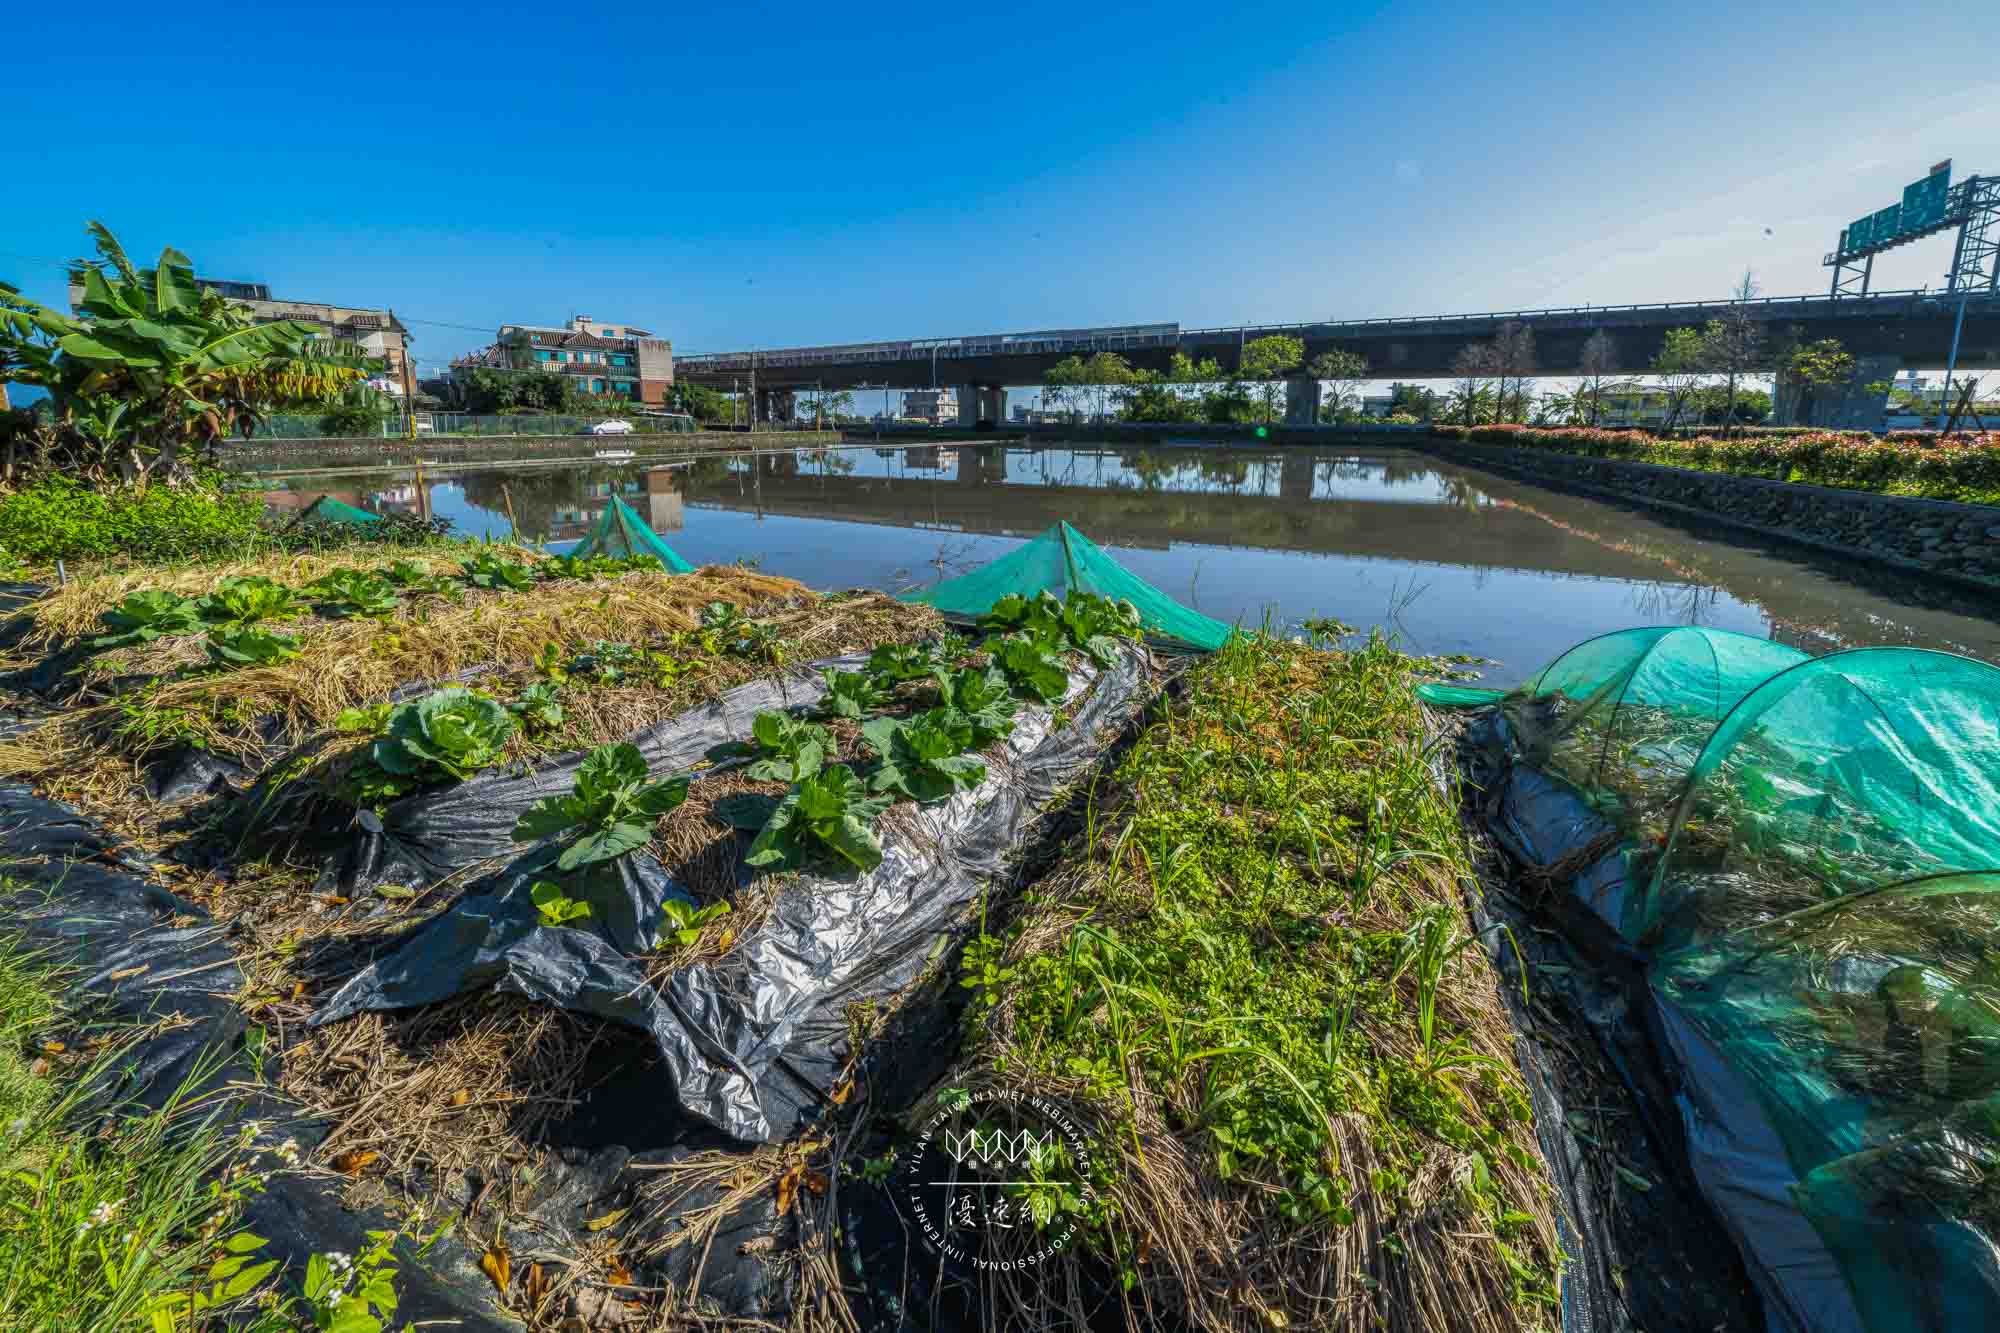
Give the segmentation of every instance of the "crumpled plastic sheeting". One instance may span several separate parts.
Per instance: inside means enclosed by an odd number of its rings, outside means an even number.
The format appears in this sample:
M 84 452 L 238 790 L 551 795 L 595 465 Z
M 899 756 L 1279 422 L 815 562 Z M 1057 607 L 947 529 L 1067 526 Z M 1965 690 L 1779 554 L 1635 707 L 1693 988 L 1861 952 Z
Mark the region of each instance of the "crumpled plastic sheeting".
M 391 804 L 381 816 L 366 810 L 355 816 L 360 835 L 322 874 L 322 884 L 346 895 L 380 884 L 429 885 L 482 860 L 511 856 L 516 849 L 511 832 L 520 814 L 543 797 L 568 794 L 587 750 L 538 764 L 524 775 L 513 769 L 494 769 L 443 790 L 418 793 Z M 626 738 L 640 749 L 653 773 L 686 771 L 717 744 L 749 735 L 751 721 L 758 712 L 817 704 L 826 689 L 816 670 L 824 666 L 852 666 L 864 659 L 853 657 L 830 660 L 731 689 L 711 702 Z
M 741 1142 L 766 1142 L 789 1135 L 825 1098 L 839 1069 L 848 1004 L 900 992 L 943 950 L 979 893 L 1003 874 L 1009 855 L 1040 811 L 1091 762 L 1147 700 L 1145 651 L 1134 646 L 1095 682 L 1089 667 L 1074 678 L 1065 702 L 1077 708 L 1069 725 L 1053 730 L 1053 709 L 1024 705 L 1003 759 L 990 762 L 984 782 L 935 806 L 906 808 L 922 829 L 914 837 L 883 827 L 883 863 L 866 874 L 803 873 L 789 881 L 767 919 L 741 937 L 726 959 L 685 969 L 660 990 L 597 929 L 541 926 L 519 893 L 474 893 L 347 982 L 311 1020 L 316 1026 L 364 1011 L 430 1003 L 484 985 L 644 1029 L 659 1046 L 680 1107 Z M 681 768 L 719 741 L 742 738 L 760 704 L 694 715 L 688 741 L 676 727 L 661 728 L 649 757 L 656 772 L 675 770 L 658 755 L 683 756 Z
M 298 1106 L 241 1088 L 255 1078 L 241 1049 L 246 1019 L 231 999 L 243 986 L 243 976 L 219 929 L 200 908 L 142 878 L 147 864 L 118 850 L 115 840 L 81 813 L 10 785 L 0 787 L 0 851 L 9 861 L 8 876 L 25 887 L 4 900 L 8 927 L 55 963 L 73 963 L 85 971 L 71 986 L 99 1015 L 146 1022 L 179 1015 L 188 1022 L 165 1026 L 135 1045 L 118 1067 L 115 1094 L 122 1109 L 158 1109 L 176 1094 L 226 1096 L 225 1124 L 257 1119 L 268 1125 L 259 1143 L 294 1137 L 309 1148 L 323 1135 L 323 1126 L 297 1123 Z M 366 1249 L 368 1228 L 395 1225 L 378 1213 L 356 1213 L 341 1200 L 338 1190 L 299 1174 L 281 1172 L 246 1202 L 245 1226 L 269 1240 L 262 1256 L 283 1259 L 296 1277 L 312 1254 Z M 454 1239 L 446 1239 L 420 1264 L 404 1263 L 398 1279 L 401 1317 L 445 1322 L 468 1333 L 502 1333 L 519 1325 L 494 1315 L 476 1257 Z
M 1792 1198 L 1799 1182 L 1780 1139 L 1746 1087 L 1712 1043 L 1667 1000 L 1654 993 L 1656 1015 L 1684 1081 L 1679 1099 L 1692 1169 L 1748 1264 L 1748 1272 L 1764 1298 L 1767 1318 L 1773 1326 L 1803 1333 L 1865 1333 L 1841 1267 Z
M 1606 1043 L 1636 1020 L 1655 1036 L 1656 1059 L 1678 1083 L 1676 1103 L 1690 1171 L 1742 1257 L 1771 1329 L 1810 1333 L 1861 1333 L 1864 1328 L 1842 1270 L 1826 1242 L 1800 1210 L 1793 1192 L 1799 1181 L 1782 1144 L 1758 1102 L 1707 1038 L 1651 983 L 1635 994 L 1646 1013 L 1608 1016 Z M 1505 722 L 1485 721 L 1466 728 L 1468 741 L 1483 752 L 1477 761 L 1489 767 L 1488 827 L 1512 856 L 1544 866 L 1589 843 L 1612 826 L 1588 807 L 1568 784 L 1509 760 Z M 1566 891 L 1617 932 L 1629 882 L 1623 849 L 1615 849 L 1577 876 Z M 1633 1092 L 1644 1100 L 1648 1090 L 1634 1081 Z

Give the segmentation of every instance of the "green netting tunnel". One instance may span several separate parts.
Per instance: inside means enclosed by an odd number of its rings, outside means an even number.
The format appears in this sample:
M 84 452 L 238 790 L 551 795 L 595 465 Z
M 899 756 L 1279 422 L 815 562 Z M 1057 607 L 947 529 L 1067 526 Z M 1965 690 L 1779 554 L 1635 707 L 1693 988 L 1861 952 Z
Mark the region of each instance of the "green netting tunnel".
M 1072 588 L 1133 603 L 1148 634 L 1209 652 L 1222 646 L 1235 632 L 1234 628 L 1183 606 L 1128 571 L 1066 522 L 1059 522 L 1018 550 L 958 578 L 903 595 L 903 600 L 927 604 L 946 614 L 970 618 L 985 614 L 1003 597 L 1016 593 L 1030 598 L 1043 591 L 1062 597 Z
M 1642 902 L 1637 934 L 1664 947 L 1678 947 L 1843 896 L 1949 872 L 2000 870 L 2000 668 L 1955 655 L 1909 648 L 1869 648 L 1812 659 L 1771 677 L 1746 696 L 1714 731 L 1690 770 L 1661 863 Z
M 1811 659 L 1780 644 L 1685 626 L 1624 631 L 1582 643 L 1496 703 L 1491 724 L 1517 767 L 1556 779 L 1513 788 L 1509 812 L 1548 835 L 1536 852 L 1550 858 L 1587 844 L 1608 824 L 1623 844 L 1570 882 L 1584 901 L 1605 881 L 1626 886 L 1611 922 L 1644 965 L 1660 1031 L 1680 1071 L 1681 1109 L 1697 1176 L 1796 1327 L 1915 1333 L 2000 1326 L 2000 668 L 1920 648 L 1864 648 Z
M 327 495 L 321 495 L 297 515 L 293 523 L 302 522 L 310 518 L 356 525 L 374 524 L 381 521 L 380 515 L 347 504 Z
M 648 527 L 636 512 L 619 497 L 613 496 L 594 531 L 570 552 L 577 557 L 599 556 L 622 558 L 641 555 L 657 556 L 670 573 L 689 573 L 695 568 Z
M 1704 626 L 1664 626 L 1620 630 L 1577 644 L 1509 693 L 1433 684 L 1418 687 L 1418 695 L 1434 705 L 1465 707 L 1497 703 L 1514 737 L 1522 763 L 1568 782 L 1589 804 L 1631 838 L 1642 842 L 1664 836 L 1667 815 L 1683 792 L 1685 777 L 1723 717 L 1742 699 L 1775 674 L 1809 659 L 1803 652 L 1773 641 Z

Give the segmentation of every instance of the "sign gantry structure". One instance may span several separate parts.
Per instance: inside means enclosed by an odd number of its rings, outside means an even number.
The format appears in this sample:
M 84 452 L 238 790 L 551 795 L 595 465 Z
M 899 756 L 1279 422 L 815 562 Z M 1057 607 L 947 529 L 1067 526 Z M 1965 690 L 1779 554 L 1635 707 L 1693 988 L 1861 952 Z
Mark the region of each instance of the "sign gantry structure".
M 1958 234 L 1945 290 L 1953 294 L 2000 291 L 2000 176 L 1970 176 L 1954 185 L 1951 181 L 1951 160 L 1947 159 L 1933 166 L 1927 176 L 1905 187 L 1901 201 L 1860 218 L 1843 230 L 1837 247 L 1823 262 L 1833 270 L 1830 293 L 1833 297 L 1868 295 L 1874 257 L 1887 250 L 1956 228 Z

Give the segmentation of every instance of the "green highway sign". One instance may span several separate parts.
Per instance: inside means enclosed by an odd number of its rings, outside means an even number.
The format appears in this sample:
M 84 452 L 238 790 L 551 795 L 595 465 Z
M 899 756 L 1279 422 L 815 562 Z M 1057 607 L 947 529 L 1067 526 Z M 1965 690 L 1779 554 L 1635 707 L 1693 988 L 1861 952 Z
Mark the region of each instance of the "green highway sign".
M 1943 221 L 1949 188 L 1949 161 L 1943 164 L 1944 170 L 1933 172 L 1925 178 L 1906 187 L 1901 208 L 1902 226 L 1905 231 L 1915 231 L 1938 225 Z
M 1901 205 L 1898 203 L 1878 211 L 1873 218 L 1873 243 L 1879 245 L 1884 244 L 1900 235 L 1903 229 L 1901 221 Z
M 1836 256 L 1851 255 L 1863 250 L 1884 246 L 1943 224 L 1950 188 L 1950 158 L 1936 164 L 1925 178 L 1908 185 L 1903 192 L 1902 201 L 1855 221 L 1842 234 L 1836 250 Z

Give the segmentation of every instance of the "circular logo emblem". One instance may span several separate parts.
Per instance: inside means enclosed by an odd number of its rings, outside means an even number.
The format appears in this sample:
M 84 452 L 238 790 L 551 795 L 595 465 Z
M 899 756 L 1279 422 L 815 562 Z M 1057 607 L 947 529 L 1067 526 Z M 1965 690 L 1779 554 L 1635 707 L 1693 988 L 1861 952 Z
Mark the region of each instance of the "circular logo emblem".
M 969 1271 L 1013 1271 L 1035 1266 L 1069 1246 L 1098 1196 L 1091 1181 L 1093 1146 L 1062 1104 L 1028 1091 L 1009 1089 L 946 1093 L 939 1110 L 921 1126 L 918 1140 L 898 1170 L 898 1200 L 928 1249 L 950 1265 Z

